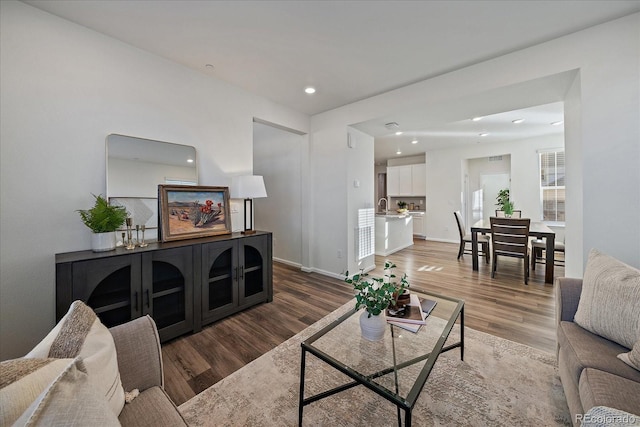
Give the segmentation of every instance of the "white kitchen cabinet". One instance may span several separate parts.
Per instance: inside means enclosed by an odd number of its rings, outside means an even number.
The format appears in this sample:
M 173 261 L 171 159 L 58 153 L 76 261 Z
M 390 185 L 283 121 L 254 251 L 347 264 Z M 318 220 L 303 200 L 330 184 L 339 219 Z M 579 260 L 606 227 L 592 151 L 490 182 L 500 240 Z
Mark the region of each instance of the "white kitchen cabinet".
M 412 196 L 426 196 L 426 164 L 416 164 L 411 166 L 412 180 Z
M 417 164 L 415 165 L 393 166 L 387 167 L 387 196 L 403 196 L 407 197 L 414 196 L 426 196 L 426 164 Z
M 400 166 L 399 169 L 399 196 L 412 196 L 412 166 Z
M 400 176 L 398 167 L 387 167 L 387 196 L 399 196 L 400 181 L 399 176 Z

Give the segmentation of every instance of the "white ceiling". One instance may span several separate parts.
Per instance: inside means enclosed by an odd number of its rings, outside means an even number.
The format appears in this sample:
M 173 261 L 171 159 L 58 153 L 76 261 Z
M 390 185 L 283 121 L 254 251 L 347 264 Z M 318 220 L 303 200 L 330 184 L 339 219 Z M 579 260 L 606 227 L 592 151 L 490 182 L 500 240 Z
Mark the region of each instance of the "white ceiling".
M 134 0 L 122 1 L 88 0 L 23 0 L 26 3 L 267 98 L 298 111 L 313 115 L 577 31 L 595 25 L 640 11 L 640 0 L 618 1 L 611 0 L 431 1 L 276 1 Z M 435 149 L 458 145 L 522 139 L 562 131 L 562 127 L 551 127 L 547 123 L 562 119 L 562 96 L 549 95 L 543 99 L 539 94 L 548 92 L 549 85 L 562 94 L 567 75 L 557 81 L 544 83 L 545 91 L 535 84 L 511 94 L 510 98 L 489 97 L 424 111 L 397 112 L 354 126 L 376 137 L 376 163 L 395 156 L 399 146 L 403 157 Z M 391 121 L 397 121 L 406 134 L 393 138 L 383 124 Z M 313 96 L 302 91 L 308 84 L 318 88 Z M 476 115 L 491 116 L 480 122 L 467 120 Z M 526 122 L 516 126 L 511 122 L 516 116 L 525 118 Z M 478 134 L 487 130 L 491 135 L 481 139 Z M 410 142 L 415 136 L 420 142 L 414 146 Z M 515 101 L 516 96 L 527 100 Z
M 469 117 L 462 120 L 430 126 L 417 127 L 398 136 L 387 130 L 387 135 L 375 137 L 375 162 L 381 164 L 390 158 L 408 157 L 434 150 L 458 147 L 473 144 L 488 144 L 500 142 L 517 141 L 529 138 L 549 136 L 561 136 L 564 131 L 563 125 L 551 125 L 551 123 L 563 121 L 563 102 L 554 103 L 484 116 L 478 121 L 474 121 Z M 523 123 L 512 123 L 518 119 L 524 119 Z M 413 144 L 414 140 L 419 142 Z M 480 134 L 489 134 L 484 136 Z

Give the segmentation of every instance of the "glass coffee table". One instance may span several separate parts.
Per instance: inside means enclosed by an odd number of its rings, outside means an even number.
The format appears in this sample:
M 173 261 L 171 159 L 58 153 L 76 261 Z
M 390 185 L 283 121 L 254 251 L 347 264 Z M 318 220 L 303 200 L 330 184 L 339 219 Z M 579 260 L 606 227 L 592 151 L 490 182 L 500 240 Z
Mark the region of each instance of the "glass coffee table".
M 368 341 L 361 337 L 359 319 L 361 311 L 350 310 L 302 343 L 299 403 L 299 425 L 302 425 L 304 407 L 312 403 L 357 386 L 363 386 L 396 405 L 398 424 L 402 426 L 402 412 L 404 412 L 404 426 L 411 426 L 412 410 L 440 354 L 460 347 L 461 361 L 464 355 L 464 301 L 411 288 L 411 293 L 415 293 L 422 299 L 431 299 L 438 303 L 417 334 L 389 323 L 383 339 L 379 341 Z M 311 354 L 352 380 L 344 384 L 305 398 L 305 373 L 307 352 Z M 445 345 L 455 324 L 459 320 L 459 341 Z

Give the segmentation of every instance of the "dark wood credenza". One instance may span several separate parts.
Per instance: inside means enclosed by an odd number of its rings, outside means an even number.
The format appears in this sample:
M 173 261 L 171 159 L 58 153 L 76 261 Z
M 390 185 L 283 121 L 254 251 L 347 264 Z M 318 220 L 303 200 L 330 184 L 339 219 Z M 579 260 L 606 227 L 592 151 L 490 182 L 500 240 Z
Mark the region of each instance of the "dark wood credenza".
M 156 321 L 161 341 L 165 341 L 187 333 L 200 331 L 202 326 L 259 303 L 273 301 L 272 268 L 272 233 L 259 231 L 252 235 L 236 234 L 161 243 L 150 243 L 148 247 L 129 250 L 121 247 L 109 252 L 95 253 L 90 250 L 56 254 L 56 322 L 62 318 L 74 300 L 82 300 L 94 310 L 105 325 L 111 327 L 148 314 Z

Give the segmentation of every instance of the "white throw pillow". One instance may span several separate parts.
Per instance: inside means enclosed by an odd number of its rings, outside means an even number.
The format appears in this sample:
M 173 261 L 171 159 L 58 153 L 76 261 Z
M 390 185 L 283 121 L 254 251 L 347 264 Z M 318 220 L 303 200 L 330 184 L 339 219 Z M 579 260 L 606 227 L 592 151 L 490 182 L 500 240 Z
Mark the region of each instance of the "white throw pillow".
M 622 353 L 616 356 L 630 366 L 634 368 L 640 372 L 640 339 L 634 345 L 631 351 L 627 353 Z
M 108 329 L 103 325 L 92 310 L 80 301 L 74 301 L 67 313 L 54 328 L 25 358 L 82 358 L 88 374 L 90 383 L 106 398 L 112 410 L 117 417 L 124 406 L 124 392 L 119 373 L 115 344 L 112 336 Z
M 590 252 L 583 279 L 582 292 L 574 320 L 577 324 L 593 333 L 630 348 L 640 339 L 640 271 L 592 248 Z

